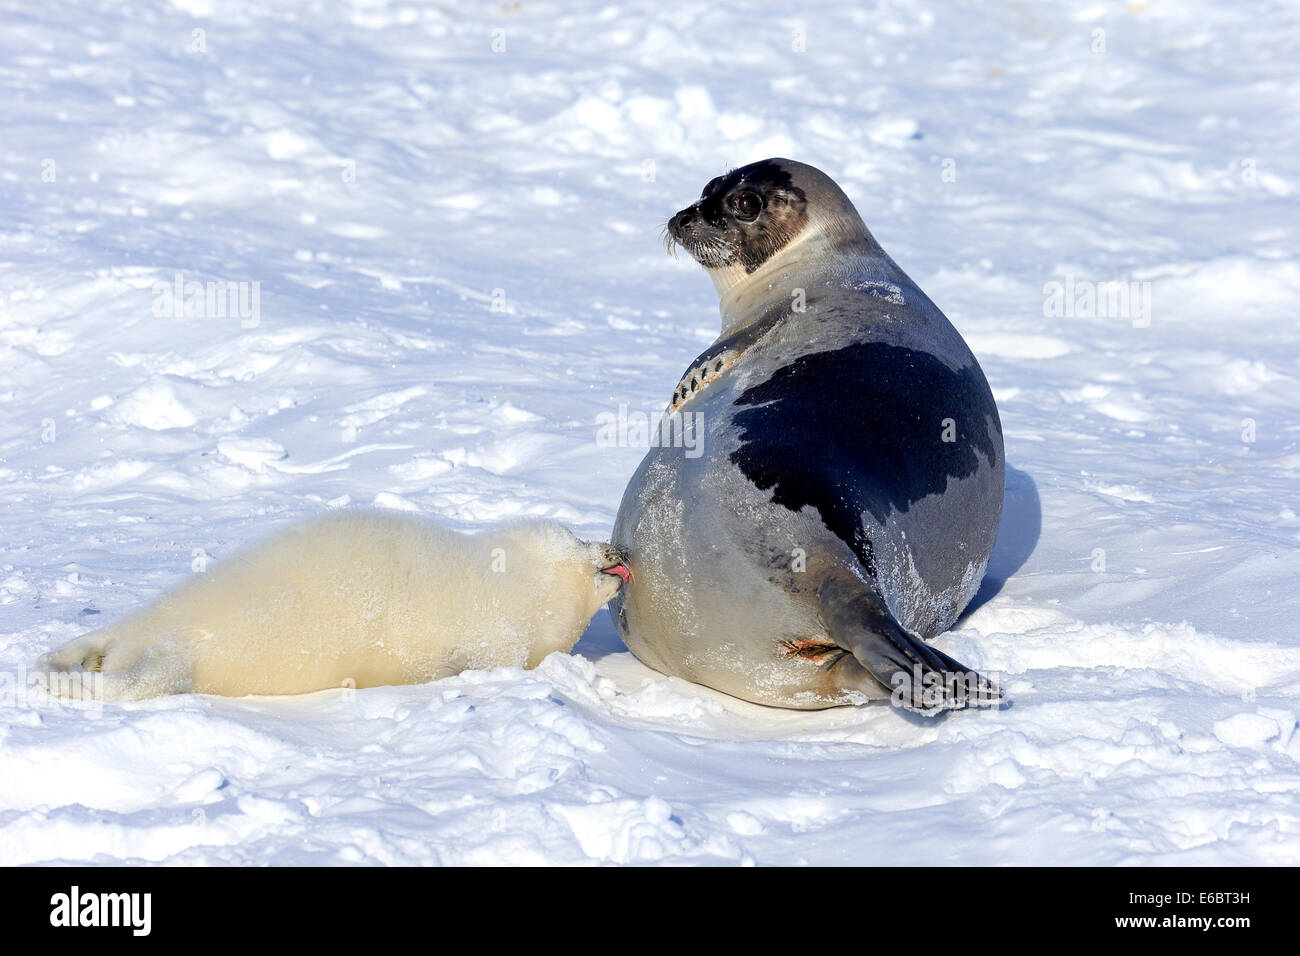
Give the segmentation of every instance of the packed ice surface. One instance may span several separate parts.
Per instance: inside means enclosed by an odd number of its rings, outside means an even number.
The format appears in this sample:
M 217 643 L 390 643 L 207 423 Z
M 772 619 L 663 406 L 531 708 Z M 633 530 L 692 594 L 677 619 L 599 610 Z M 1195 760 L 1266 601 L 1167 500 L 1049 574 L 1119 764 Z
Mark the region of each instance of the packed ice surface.
M 1298 395 L 1300 121 L 1296 7 L 1258 3 L 775 4 L 747 16 L 713 3 L 315 4 L 9 2 L 0 20 L 0 672 L 0 863 L 164 861 L 174 863 L 1300 863 Z M 841 182 L 880 241 L 967 336 L 999 399 L 1011 472 L 1000 545 L 977 604 L 937 646 L 1004 684 L 1011 707 L 923 720 L 880 705 L 804 714 L 752 707 L 649 671 L 626 652 L 602 612 L 572 656 L 551 656 L 538 671 L 479 671 L 431 684 L 264 699 L 178 697 L 88 711 L 58 706 L 24 687 L 39 654 L 127 611 L 284 520 L 351 503 L 417 509 L 468 530 L 523 514 L 557 518 L 587 537 L 604 537 L 643 447 L 597 442 L 598 415 L 659 413 L 683 369 L 718 332 L 715 292 L 698 266 L 663 256 L 662 223 L 724 169 L 776 154 L 816 164 Z M 213 296 L 186 312 L 186 283 Z

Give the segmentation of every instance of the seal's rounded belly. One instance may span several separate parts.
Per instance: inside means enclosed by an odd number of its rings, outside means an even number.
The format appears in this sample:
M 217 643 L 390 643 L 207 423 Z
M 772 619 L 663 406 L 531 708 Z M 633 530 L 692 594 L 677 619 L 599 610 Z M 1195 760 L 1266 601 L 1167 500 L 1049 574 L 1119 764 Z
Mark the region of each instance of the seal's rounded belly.
M 629 554 L 630 579 L 626 599 L 613 613 L 627 647 L 652 668 L 753 701 L 782 706 L 824 707 L 847 701 L 820 667 L 783 647 L 818 631 L 815 609 L 784 583 L 792 574 L 789 566 L 799 558 L 796 543 L 779 527 L 762 528 L 764 499 L 724 457 L 719 457 L 706 430 L 703 456 L 687 460 L 679 448 L 652 449 L 629 485 L 612 536 Z M 699 427 L 709 420 L 709 409 L 690 412 Z

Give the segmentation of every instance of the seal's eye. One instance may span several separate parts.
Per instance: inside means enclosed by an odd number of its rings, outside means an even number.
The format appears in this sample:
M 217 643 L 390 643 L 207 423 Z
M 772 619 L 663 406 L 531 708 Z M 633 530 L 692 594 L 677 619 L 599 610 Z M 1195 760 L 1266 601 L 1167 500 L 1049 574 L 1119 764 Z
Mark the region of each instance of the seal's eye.
M 701 194 L 701 199 L 706 197 L 719 186 L 725 177 L 719 176 L 709 181 L 704 188 Z
M 754 192 L 747 191 L 741 193 L 733 200 L 732 205 L 737 218 L 746 221 L 754 220 L 762 207 L 762 198 Z

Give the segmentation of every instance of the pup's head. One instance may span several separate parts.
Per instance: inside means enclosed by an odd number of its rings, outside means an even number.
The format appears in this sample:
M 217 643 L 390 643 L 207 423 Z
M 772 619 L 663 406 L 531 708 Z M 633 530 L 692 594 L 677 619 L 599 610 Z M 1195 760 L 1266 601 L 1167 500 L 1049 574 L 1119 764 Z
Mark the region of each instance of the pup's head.
M 669 249 L 678 244 L 710 272 L 735 270 L 742 275 L 750 275 L 787 248 L 819 235 L 834 242 L 866 235 L 866 227 L 845 194 L 832 179 L 814 167 L 787 159 L 773 158 L 750 164 L 708 181 L 699 200 L 675 214 L 666 225 Z
M 614 597 L 630 578 L 626 555 L 607 543 L 581 540 L 561 524 L 548 521 L 529 521 L 509 527 L 494 543 L 500 545 L 509 579 L 523 591 L 533 594 L 529 617 L 538 622 L 539 629 L 529 667 L 554 650 L 570 651 L 596 611 Z
M 630 579 L 631 573 L 627 563 L 628 558 L 625 553 L 608 543 L 580 541 L 588 550 L 592 562 L 596 568 L 593 599 L 595 603 L 590 610 L 592 614 L 614 597 Z

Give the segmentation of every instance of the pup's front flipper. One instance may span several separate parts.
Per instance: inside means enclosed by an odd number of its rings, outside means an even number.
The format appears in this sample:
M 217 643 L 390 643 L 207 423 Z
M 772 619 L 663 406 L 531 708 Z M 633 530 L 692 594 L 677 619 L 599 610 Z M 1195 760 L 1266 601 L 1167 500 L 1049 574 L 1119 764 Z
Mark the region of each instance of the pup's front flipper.
M 892 700 L 909 710 L 929 716 L 970 705 L 988 705 L 1002 698 L 1002 691 L 992 682 L 929 645 L 899 625 L 880 600 L 865 583 L 854 579 L 850 581 L 832 580 L 822 585 L 817 592 L 821 622 L 832 641 L 855 658 L 876 682 L 892 693 Z

